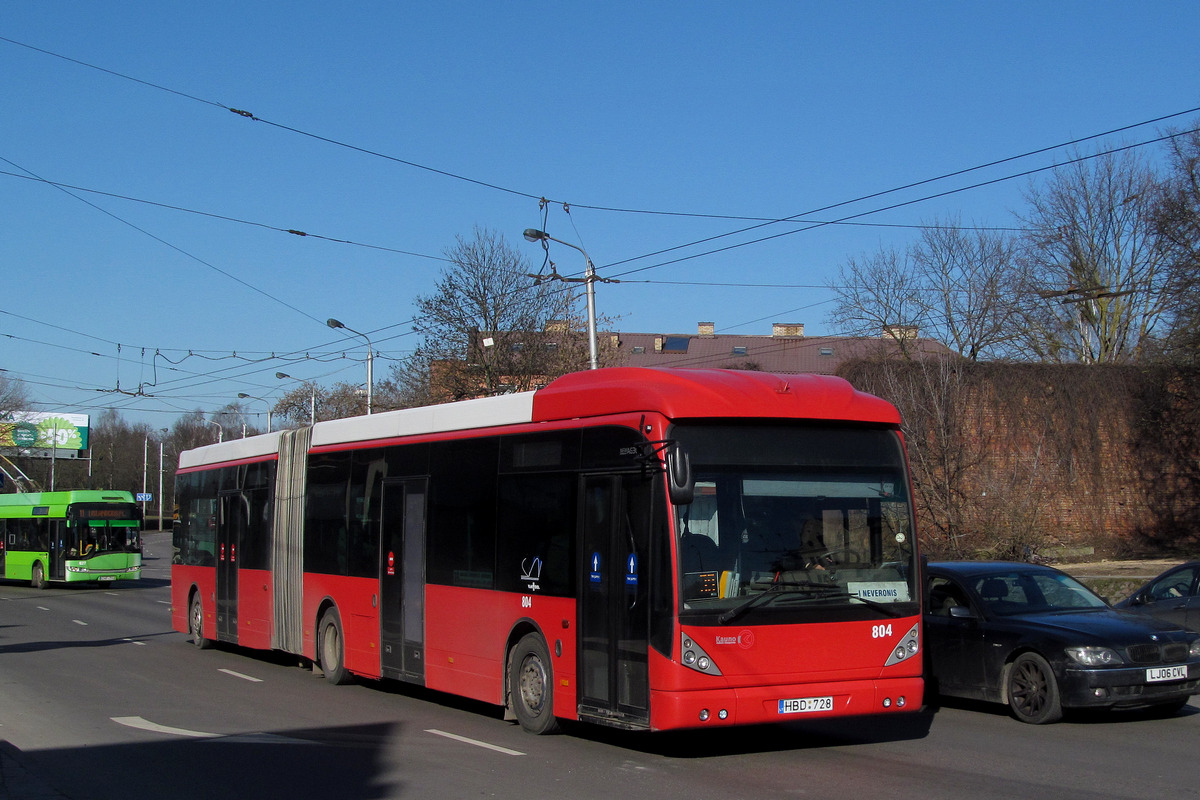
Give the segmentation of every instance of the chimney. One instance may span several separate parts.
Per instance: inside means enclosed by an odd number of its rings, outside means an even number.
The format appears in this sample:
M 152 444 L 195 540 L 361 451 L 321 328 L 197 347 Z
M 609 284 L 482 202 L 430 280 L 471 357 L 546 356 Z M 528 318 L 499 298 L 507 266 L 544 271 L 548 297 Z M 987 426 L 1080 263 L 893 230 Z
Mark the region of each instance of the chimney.
M 773 323 L 772 330 L 772 337 L 778 338 L 783 337 L 804 338 L 804 323 Z
M 882 332 L 882 338 L 897 341 L 912 341 L 918 339 L 919 330 L 918 326 L 904 325 L 884 325 Z
M 699 322 L 698 327 L 698 336 L 708 338 L 714 337 L 715 333 L 715 324 L 712 322 Z

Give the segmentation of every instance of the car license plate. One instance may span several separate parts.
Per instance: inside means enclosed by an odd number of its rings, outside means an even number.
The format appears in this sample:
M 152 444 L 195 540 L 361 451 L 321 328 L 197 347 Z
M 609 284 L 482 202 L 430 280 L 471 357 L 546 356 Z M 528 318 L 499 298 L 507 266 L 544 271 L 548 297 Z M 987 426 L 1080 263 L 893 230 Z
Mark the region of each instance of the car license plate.
M 110 581 L 115 581 L 115 576 L 109 575 L 100 576 L 96 579 L 101 582 Z
M 1186 680 L 1188 677 L 1188 666 L 1181 665 L 1168 667 L 1150 668 L 1147 669 L 1146 678 L 1148 682 L 1156 682 L 1178 680 Z
M 833 699 L 831 695 L 822 697 L 815 697 L 784 699 L 778 701 L 779 714 L 807 713 L 833 710 Z

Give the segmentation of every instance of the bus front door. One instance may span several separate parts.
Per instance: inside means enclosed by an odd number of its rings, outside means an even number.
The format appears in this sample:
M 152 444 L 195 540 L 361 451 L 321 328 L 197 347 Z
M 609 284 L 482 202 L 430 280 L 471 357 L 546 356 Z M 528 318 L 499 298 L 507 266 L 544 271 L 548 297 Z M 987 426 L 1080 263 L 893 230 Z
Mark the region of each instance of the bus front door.
M 238 642 L 238 550 L 248 523 L 248 511 L 246 498 L 239 492 L 228 492 L 220 495 L 219 502 L 217 533 L 216 605 L 217 621 L 217 639 L 233 643 Z
M 641 476 L 625 475 L 621 476 L 588 476 L 583 478 L 584 501 L 581 505 L 579 558 L 581 562 L 579 614 L 580 682 L 579 715 L 636 727 L 649 724 L 648 656 L 649 590 L 648 552 L 650 515 L 650 483 Z
M 424 644 L 425 542 L 427 482 L 425 478 L 385 480 L 383 484 L 380 542 L 380 614 L 381 672 L 382 676 L 424 685 Z

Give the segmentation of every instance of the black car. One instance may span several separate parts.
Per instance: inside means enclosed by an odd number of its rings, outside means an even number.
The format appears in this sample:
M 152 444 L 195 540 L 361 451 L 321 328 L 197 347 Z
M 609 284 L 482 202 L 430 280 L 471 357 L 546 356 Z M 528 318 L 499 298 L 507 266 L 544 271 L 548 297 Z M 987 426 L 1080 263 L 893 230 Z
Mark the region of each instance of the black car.
M 1116 604 L 1116 608 L 1121 608 L 1140 614 L 1158 618 L 1200 632 L 1200 561 L 1192 561 L 1167 570 L 1136 591 L 1128 598 Z
M 1125 708 L 1153 706 L 1172 714 L 1185 707 L 1191 694 L 1200 693 L 1200 635 L 1170 623 L 1114 609 L 1079 582 L 1059 570 L 1040 565 L 1000 562 L 944 562 L 928 564 L 925 623 L 930 689 L 940 694 L 1007 704 L 1017 720 L 1037 725 L 1061 719 L 1064 708 Z

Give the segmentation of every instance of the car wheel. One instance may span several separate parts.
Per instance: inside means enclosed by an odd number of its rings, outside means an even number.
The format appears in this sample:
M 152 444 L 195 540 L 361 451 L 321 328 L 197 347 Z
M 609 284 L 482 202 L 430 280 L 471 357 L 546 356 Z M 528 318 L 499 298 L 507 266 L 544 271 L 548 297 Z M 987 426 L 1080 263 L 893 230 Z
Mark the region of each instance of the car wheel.
M 1040 655 L 1030 652 L 1021 655 L 1010 665 L 1006 680 L 1006 695 L 1012 715 L 1020 721 L 1031 724 L 1043 724 L 1057 721 L 1062 718 L 1061 697 L 1055 676 L 1048 662 Z

